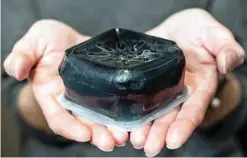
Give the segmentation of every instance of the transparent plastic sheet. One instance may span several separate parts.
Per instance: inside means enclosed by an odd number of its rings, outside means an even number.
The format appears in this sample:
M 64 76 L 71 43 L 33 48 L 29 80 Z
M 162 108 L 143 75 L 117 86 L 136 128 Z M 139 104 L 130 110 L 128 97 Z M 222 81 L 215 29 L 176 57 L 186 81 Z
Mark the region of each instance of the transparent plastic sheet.
M 63 107 L 72 111 L 90 120 L 95 121 L 106 126 L 112 126 L 129 131 L 134 128 L 151 121 L 164 114 L 173 108 L 177 106 L 186 100 L 188 96 L 188 90 L 184 84 L 185 66 L 185 57 L 182 51 L 174 41 L 159 38 L 141 33 L 123 29 L 116 28 L 107 31 L 84 42 L 70 48 L 66 50 L 66 54 L 59 67 L 59 73 L 63 80 L 66 90 L 64 94 L 58 97 L 58 101 Z
M 135 117 L 134 113 L 131 117 L 130 115 L 124 118 L 116 118 L 110 117 L 101 113 L 97 112 L 92 108 L 88 108 L 88 105 L 84 105 L 68 100 L 68 99 L 65 94 L 61 94 L 57 96 L 57 100 L 61 106 L 89 120 L 94 121 L 98 123 L 107 127 L 112 127 L 116 129 L 118 129 L 122 131 L 131 131 L 136 128 L 140 127 L 162 116 L 163 116 L 174 108 L 180 105 L 185 101 L 186 101 L 189 96 L 190 87 L 185 87 L 182 92 L 174 98 L 160 103 L 156 103 L 160 106 L 154 106 L 157 107 L 150 112 L 145 114 L 143 114 Z M 119 105 L 115 104 L 114 106 L 108 106 L 117 111 L 119 110 Z M 126 106 L 130 107 L 132 106 L 134 110 L 139 109 L 133 105 L 127 103 L 128 105 Z M 103 110 L 110 111 L 110 110 L 106 108 L 107 109 L 100 109 Z M 111 98 L 109 98 L 110 101 L 114 100 Z M 130 114 L 128 110 L 126 114 Z M 136 115 L 138 115 L 137 112 Z

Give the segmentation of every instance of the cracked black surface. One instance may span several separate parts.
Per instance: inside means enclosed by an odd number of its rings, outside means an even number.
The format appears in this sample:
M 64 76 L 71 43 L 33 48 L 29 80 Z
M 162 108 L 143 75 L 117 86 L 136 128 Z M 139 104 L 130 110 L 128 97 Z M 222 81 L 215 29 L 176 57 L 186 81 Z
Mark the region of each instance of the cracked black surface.
M 169 57 L 173 56 L 173 52 L 179 49 L 173 41 L 161 39 L 154 37 L 146 35 L 142 33 L 132 31 L 118 28 L 112 29 L 88 41 L 70 49 L 67 51 L 70 51 L 79 58 L 90 60 L 100 64 L 117 68 L 131 68 L 146 64 L 153 61 L 160 60 L 160 58 Z M 169 46 L 173 44 L 173 47 Z
M 59 73 L 62 78 L 66 88 L 66 99 L 73 102 L 109 117 L 117 120 L 128 121 L 138 120 L 151 115 L 155 111 L 167 105 L 161 103 L 167 103 L 178 96 L 182 91 L 184 87 L 183 78 L 185 63 L 185 58 L 181 49 L 172 41 L 151 36 L 141 33 L 123 29 L 116 28 L 107 31 L 84 42 L 70 48 L 66 51 L 66 55 L 59 68 Z

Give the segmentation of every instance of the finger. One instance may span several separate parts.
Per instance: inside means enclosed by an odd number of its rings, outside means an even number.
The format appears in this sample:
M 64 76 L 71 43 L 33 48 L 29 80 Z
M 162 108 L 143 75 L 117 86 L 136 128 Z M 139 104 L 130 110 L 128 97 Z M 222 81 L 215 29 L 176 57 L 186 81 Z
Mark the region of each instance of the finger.
M 112 134 L 115 140 L 115 142 L 116 146 L 120 147 L 125 146 L 125 145 L 128 140 L 128 132 L 121 131 L 114 128 L 108 128 L 109 130 Z
M 7 58 L 4 63 L 4 67 L 6 71 L 9 75 L 14 77 L 18 80 L 22 80 L 26 78 L 27 77 L 30 70 L 40 58 L 42 54 L 35 51 L 35 47 L 37 46 L 37 41 L 33 40 L 25 39 L 21 39 L 21 40 L 17 42 L 13 48 L 12 52 L 10 54 Z M 40 46 L 45 47 L 45 45 L 43 42 Z
M 161 38 L 168 39 L 170 39 L 167 37 L 169 37 L 166 31 L 166 30 L 162 24 L 162 22 L 160 25 L 156 26 L 156 27 L 149 30 L 145 32 L 145 34 Z
M 113 151 L 115 145 L 115 141 L 113 136 L 109 130 L 105 127 L 101 125 L 97 124 L 92 127 L 93 132 L 92 143 L 93 144 L 97 146 L 97 147 L 103 151 L 107 152 L 112 151 Z
M 64 52 L 65 49 L 86 40 L 90 38 L 90 37 L 82 35 L 77 32 L 72 28 L 65 24 L 55 20 L 41 20 L 34 23 L 33 25 L 28 31 L 13 47 L 12 52 L 7 58 L 4 63 L 5 70 L 9 75 L 14 77 L 18 80 L 22 80 L 27 77 L 31 68 L 38 62 L 42 55 L 46 54 L 47 52 L 54 51 Z M 61 40 L 61 37 L 65 39 Z
M 166 136 L 167 147 L 171 149 L 175 149 L 178 148 L 184 144 L 198 125 L 201 123 L 204 117 L 207 108 L 209 103 L 211 100 L 215 92 L 216 88 L 216 83 L 217 78 L 216 74 L 216 68 L 212 68 L 214 69 L 209 69 L 203 73 L 205 74 L 198 82 L 200 83 L 196 90 L 195 90 L 187 101 L 182 105 L 181 109 L 178 114 L 176 120 L 171 125 L 168 130 L 167 137 Z
M 82 123 L 87 125 L 88 126 L 92 129 L 92 137 L 91 144 L 92 144 L 96 146 L 101 150 L 106 152 L 113 151 L 115 144 L 114 136 L 112 134 L 107 128 L 103 126 L 98 124 L 98 123 L 88 120 L 82 117 L 77 114 L 73 113 Z
M 76 37 L 76 44 L 78 44 L 85 41 L 90 39 L 92 37 L 84 35 L 78 33 Z
M 79 121 L 67 111 L 61 107 L 53 97 L 45 97 L 47 98 L 42 98 L 43 101 L 39 101 L 42 110 L 47 121 L 49 126 L 54 133 L 62 136 L 68 139 L 74 140 L 80 142 L 86 142 L 90 140 L 91 138 L 91 131 L 89 127 Z
M 99 123 L 97 123 L 93 121 L 88 120 L 78 114 L 77 114 L 73 112 L 73 115 L 84 124 L 85 124 L 91 127 L 98 124 Z
M 156 120 L 153 124 L 148 135 L 148 137 L 144 147 L 145 154 L 149 157 L 153 157 L 155 156 L 161 151 L 165 144 L 165 142 L 167 131 L 170 125 L 175 119 L 178 113 L 179 108 L 176 108 L 169 113 L 162 117 Z
M 132 144 L 135 149 L 142 149 L 144 147 L 146 140 L 148 136 L 149 131 L 151 126 L 151 123 L 148 124 L 133 130 L 130 135 L 130 140 Z
M 221 73 L 226 73 L 230 71 L 236 67 L 242 64 L 244 60 L 244 54 L 245 54 L 244 50 L 236 41 L 232 33 L 226 28 L 220 24 L 214 27 L 206 27 L 204 32 L 205 32 L 202 38 L 203 38 L 203 42 L 206 47 L 212 54 L 216 56 L 217 64 L 218 68 Z

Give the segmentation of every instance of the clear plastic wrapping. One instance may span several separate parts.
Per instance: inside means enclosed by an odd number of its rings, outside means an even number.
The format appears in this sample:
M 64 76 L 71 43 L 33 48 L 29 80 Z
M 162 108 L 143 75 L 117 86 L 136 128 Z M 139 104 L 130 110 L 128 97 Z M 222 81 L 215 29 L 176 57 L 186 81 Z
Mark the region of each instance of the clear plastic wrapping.
M 186 100 L 188 96 L 188 89 L 184 84 L 185 58 L 181 49 L 172 41 L 151 36 L 141 33 L 117 28 L 105 32 L 87 41 L 66 50 L 66 55 L 59 68 L 59 73 L 62 78 L 67 91 L 57 98 L 60 104 L 65 108 L 79 114 L 88 119 L 94 121 L 106 126 L 112 126 L 129 131 L 153 120 L 163 115 Z
M 168 101 L 164 101 L 163 103 L 159 103 L 153 111 L 147 114 L 136 116 L 130 116 L 128 112 L 124 113 L 127 115 L 122 118 L 115 119 L 106 115 L 96 112 L 98 110 L 92 110 L 91 108 L 87 108 L 88 105 L 77 104 L 76 102 L 71 102 L 73 101 L 68 100 L 64 94 L 59 95 L 57 98 L 58 101 L 64 108 L 69 110 L 89 120 L 94 121 L 107 127 L 111 127 L 115 129 L 117 129 L 121 131 L 131 131 L 136 128 L 140 127 L 162 116 L 163 116 L 174 108 L 178 106 L 182 103 L 188 98 L 189 94 L 189 87 L 185 87 L 180 95 L 178 95 L 175 99 Z M 127 106 L 132 106 L 132 110 L 137 110 L 134 108 L 140 109 L 130 104 Z M 115 109 L 117 109 L 119 105 L 115 104 Z M 108 111 L 108 108 L 104 110 Z M 114 105 L 113 108 L 114 110 Z

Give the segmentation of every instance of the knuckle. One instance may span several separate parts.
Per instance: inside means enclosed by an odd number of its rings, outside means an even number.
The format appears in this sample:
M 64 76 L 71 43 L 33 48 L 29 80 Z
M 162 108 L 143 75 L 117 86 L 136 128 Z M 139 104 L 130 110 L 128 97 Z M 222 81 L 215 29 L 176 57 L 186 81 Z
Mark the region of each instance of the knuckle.
M 55 124 L 53 120 L 50 121 L 48 121 L 48 125 L 51 130 L 56 134 L 57 134 L 61 133 L 58 131 L 60 131 L 56 123 Z
M 243 59 L 245 58 L 245 53 L 243 49 L 241 52 L 240 50 L 240 58 Z
M 238 56 L 240 64 L 243 64 L 245 59 L 245 51 L 242 49 L 243 50 L 239 51 L 239 58 Z
M 53 132 L 54 134 L 62 136 L 67 138 L 70 139 L 68 136 L 68 132 L 64 127 L 64 121 L 61 121 L 64 119 L 62 119 L 64 114 L 62 112 L 58 111 L 56 112 L 58 113 L 54 113 L 53 116 L 49 117 L 47 117 L 47 122 L 49 127 Z
M 24 46 L 23 41 L 22 39 L 21 39 L 15 43 L 12 49 L 12 52 L 18 52 L 19 49 L 23 44 Z
M 244 57 L 245 56 L 241 57 L 240 56 L 239 63 L 237 66 L 242 65 L 243 64 L 245 59 Z
M 205 17 L 211 16 L 209 12 L 204 9 L 195 7 L 196 8 L 191 8 L 184 11 L 188 11 L 189 13 L 200 17 L 200 16 L 204 17 L 207 16 Z
M 194 12 L 207 13 L 207 14 L 209 13 L 205 10 L 201 8 L 195 8 L 197 7 L 189 9 Z
M 43 20 L 39 20 L 34 23 L 32 27 L 38 27 L 43 26 L 49 24 L 49 25 L 52 24 L 56 23 L 59 21 L 52 19 L 41 19 Z
M 196 127 L 200 125 L 202 122 L 204 118 L 204 115 L 201 113 L 199 113 L 196 118 L 195 118 L 193 122 L 194 122 L 194 124 Z
M 54 120 L 54 118 L 50 120 L 47 120 L 49 128 L 53 131 L 53 133 L 58 135 L 62 135 L 60 126 L 56 118 Z

